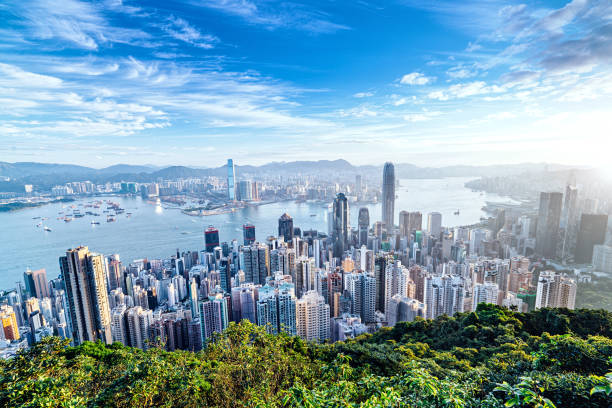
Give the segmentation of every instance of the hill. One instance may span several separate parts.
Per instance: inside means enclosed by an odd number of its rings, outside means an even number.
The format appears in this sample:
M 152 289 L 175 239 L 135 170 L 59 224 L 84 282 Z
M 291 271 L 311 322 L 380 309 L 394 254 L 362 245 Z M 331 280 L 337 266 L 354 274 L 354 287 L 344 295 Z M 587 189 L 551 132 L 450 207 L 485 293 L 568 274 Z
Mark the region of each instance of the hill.
M 320 345 L 305 342 L 296 337 L 267 334 L 264 329 L 246 322 L 232 325 L 199 353 L 183 351 L 167 352 L 158 347 L 143 351 L 121 346 L 89 343 L 69 348 L 61 339 L 49 338 L 14 358 L 0 363 L 0 405 L 15 407 L 86 406 L 139 407 L 498 407 L 508 406 L 539 407 L 609 407 L 612 400 L 605 392 L 590 393 L 594 387 L 606 387 L 611 379 L 604 377 L 612 368 L 612 314 L 606 311 L 545 309 L 530 313 L 518 313 L 483 303 L 476 312 L 442 317 L 432 321 L 417 320 L 344 342 Z

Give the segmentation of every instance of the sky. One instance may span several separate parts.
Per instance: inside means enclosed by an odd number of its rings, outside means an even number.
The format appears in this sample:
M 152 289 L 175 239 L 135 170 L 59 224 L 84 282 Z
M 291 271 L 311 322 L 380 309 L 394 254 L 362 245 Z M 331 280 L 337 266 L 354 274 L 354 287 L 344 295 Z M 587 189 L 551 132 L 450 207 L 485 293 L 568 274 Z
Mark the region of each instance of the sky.
M 526 3 L 494 0 L 288 0 L 161 0 L 151 1 L 121 0 L 3 0 L 0 4 L 0 130 L 0 161 L 31 161 L 65 163 L 102 167 L 118 163 L 218 167 L 230 157 L 238 164 L 261 164 L 273 161 L 345 159 L 355 164 L 379 164 L 387 160 L 429 166 L 534 162 L 551 162 L 612 168 L 612 0 L 539 1 Z

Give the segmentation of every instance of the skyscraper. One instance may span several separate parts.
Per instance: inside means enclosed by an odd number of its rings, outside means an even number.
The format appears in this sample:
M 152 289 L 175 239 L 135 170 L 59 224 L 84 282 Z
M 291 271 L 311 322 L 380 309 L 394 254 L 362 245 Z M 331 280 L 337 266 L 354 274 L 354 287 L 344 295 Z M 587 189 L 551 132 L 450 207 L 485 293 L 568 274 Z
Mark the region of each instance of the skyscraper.
M 363 207 L 359 209 L 358 222 L 358 226 L 359 246 L 367 245 L 368 234 L 370 221 L 369 218 L 369 212 L 368 208 Z
M 26 290 L 32 297 L 36 297 L 40 299 L 46 297 L 50 297 L 49 285 L 45 269 L 43 269 L 32 271 L 29 268 L 24 274 L 24 278 Z
M 209 226 L 205 231 L 205 244 L 206 252 L 212 253 L 214 252 L 214 248 L 219 246 L 219 233 L 218 229 L 214 228 L 213 226 Z
M 278 236 L 283 238 L 285 242 L 289 243 L 292 242 L 294 234 L 293 221 L 292 217 L 288 214 L 284 212 L 279 219 Z
M 284 283 L 277 287 L 273 287 L 266 285 L 259 290 L 259 299 L 257 302 L 257 323 L 258 325 L 267 327 L 268 332 L 276 334 L 283 331 L 291 335 L 296 335 L 296 299 L 293 289 L 293 285 L 288 283 Z
M 2 327 L 0 327 L 3 331 L 3 337 L 9 340 L 19 340 L 20 336 L 16 315 L 13 308 L 14 307 L 4 304 L 0 306 L 0 323 Z
M 384 166 L 383 172 L 382 195 L 382 221 L 385 225 L 386 231 L 392 231 L 394 224 L 394 214 L 395 192 L 395 172 L 393 163 L 387 162 Z
M 575 253 L 575 262 L 579 264 L 584 264 L 591 263 L 593 258 L 593 250 L 594 246 L 604 244 L 606 236 L 608 220 L 608 215 L 604 214 L 582 214 L 581 218 L 580 227 L 577 238 Z
M 536 247 L 535 249 L 537 254 L 546 258 L 553 258 L 556 254 L 559 235 L 559 228 L 563 197 L 562 193 L 554 192 L 541 192 L 540 199 L 537 225 L 536 236 Z
M 349 234 L 350 217 L 348 201 L 346 197 L 343 193 L 338 193 L 333 203 L 333 241 L 334 239 L 333 253 L 334 257 L 341 257 L 347 247 Z
M 267 245 L 263 244 L 255 244 L 248 246 L 244 246 L 241 251 L 240 263 L 245 275 L 245 282 L 249 282 L 262 285 L 266 283 L 265 280 L 270 274 L 269 270 L 270 260 L 269 249 Z
M 428 214 L 428 226 L 427 224 L 429 234 L 434 237 L 439 238 L 442 228 L 442 217 L 441 213 L 437 212 L 432 212 Z
M 536 295 L 535 307 L 536 309 L 548 307 L 555 308 L 564 308 L 573 309 L 575 305 L 575 301 L 577 286 L 574 280 L 554 271 L 542 271 L 539 276 Z
M 347 282 L 347 288 L 351 296 L 352 304 L 352 314 L 360 316 L 362 322 L 367 323 L 375 321 L 376 293 L 376 279 L 368 274 L 366 273 L 361 273 L 357 274 L 347 274 L 346 278 Z
M 227 164 L 227 181 L 228 195 L 228 199 L 232 201 L 236 200 L 236 193 L 235 180 L 236 182 L 235 169 L 234 164 L 232 159 L 228 159 Z
M 255 230 L 255 226 L 247 223 L 243 225 L 243 231 L 244 245 L 250 245 L 254 243 L 255 243 L 256 237 Z
M 110 310 L 107 291 L 104 257 L 99 254 L 91 253 L 86 246 L 67 250 L 66 256 L 60 257 L 60 268 L 66 289 L 74 340 L 77 345 L 85 341 L 95 341 L 99 339 L 108 344 L 112 342 Z

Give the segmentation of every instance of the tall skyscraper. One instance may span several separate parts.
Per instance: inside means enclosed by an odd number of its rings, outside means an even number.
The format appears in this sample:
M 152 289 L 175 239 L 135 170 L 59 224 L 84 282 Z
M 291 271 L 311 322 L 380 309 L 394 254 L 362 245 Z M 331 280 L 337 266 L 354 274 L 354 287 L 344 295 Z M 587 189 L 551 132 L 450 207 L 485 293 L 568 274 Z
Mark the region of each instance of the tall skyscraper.
M 49 285 L 45 269 L 43 269 L 32 271 L 29 268 L 24 274 L 24 278 L 26 290 L 30 296 L 35 297 L 41 299 L 45 297 L 50 297 Z
M 284 212 L 279 219 L 278 233 L 279 237 L 283 238 L 285 242 L 289 243 L 292 242 L 294 235 L 293 218 L 288 214 Z
M 593 256 L 593 249 L 595 245 L 600 245 L 604 244 L 606 236 L 608 220 L 608 215 L 604 214 L 582 214 L 576 243 L 575 256 L 575 262 L 579 264 L 587 264 L 592 262 Z
M 250 246 L 244 246 L 241 251 L 240 263 L 245 275 L 245 282 L 249 282 L 262 285 L 266 283 L 266 279 L 270 274 L 270 258 L 268 245 L 263 244 L 254 244 Z
M 384 304 L 384 311 L 386 312 L 391 298 L 396 295 L 407 296 L 408 284 L 410 279 L 408 270 L 402 265 L 400 261 L 396 261 L 394 262 L 387 262 L 385 266 L 384 287 L 384 295 L 385 299 Z
M 536 236 L 536 247 L 535 249 L 537 254 L 546 258 L 552 258 L 556 255 L 559 236 L 559 227 L 561 214 L 563 194 L 556 192 L 541 192 L 540 199 L 537 225 Z
M 206 252 L 213 253 L 215 248 L 219 246 L 219 230 L 212 226 L 209 226 L 205 231 L 205 244 Z
M 334 242 L 333 253 L 334 257 L 341 257 L 344 252 L 347 248 L 348 240 L 350 229 L 350 217 L 348 200 L 343 193 L 338 193 L 333 203 L 333 238 Z
M 243 231 L 244 245 L 250 245 L 254 243 L 255 243 L 256 237 L 255 230 L 255 226 L 247 223 L 243 225 Z
M 358 222 L 358 226 L 359 246 L 367 245 L 369 227 L 370 221 L 369 216 L 369 212 L 368 208 L 363 207 L 359 209 Z
M 566 256 L 571 250 L 575 244 L 576 234 L 577 212 L 577 199 L 578 191 L 576 187 L 568 183 L 566 187 L 560 225 L 563 230 L 563 239 L 561 256 L 562 260 L 566 260 Z
M 386 231 L 392 231 L 394 224 L 394 213 L 395 209 L 394 205 L 395 201 L 395 172 L 393 163 L 387 162 L 384 166 L 383 172 L 382 193 L 382 221 L 385 225 Z
M 237 200 L 236 193 L 236 186 L 235 184 L 236 180 L 235 169 L 234 164 L 232 159 L 228 159 L 227 164 L 227 177 L 228 199 L 232 201 Z
M 361 273 L 357 274 L 347 274 L 345 278 L 347 282 L 347 288 L 351 296 L 352 304 L 352 308 L 351 313 L 360 316 L 362 322 L 366 323 L 375 322 L 376 291 L 376 279 L 368 274 L 366 273 Z
M 112 341 L 110 310 L 107 289 L 104 257 L 99 254 L 91 253 L 86 246 L 67 250 L 66 256 L 60 257 L 60 267 L 66 290 L 73 333 L 73 338 L 76 344 L 80 344 L 86 341 L 93 341 L 100 340 L 110 345 Z
M 149 347 L 149 331 L 150 327 L 153 322 L 153 314 L 152 310 L 144 309 L 140 306 L 132 307 L 126 311 L 127 327 L 129 331 L 130 345 L 144 350 Z
M 253 193 L 252 182 L 249 180 L 241 180 L 238 184 L 238 197 L 240 201 L 252 201 L 252 191 Z
M 442 217 L 441 213 L 437 212 L 432 212 L 428 214 L 428 226 L 427 224 L 429 234 L 434 237 L 439 238 L 442 230 Z
M 356 175 L 355 184 L 355 194 L 358 199 L 361 197 L 363 191 L 362 180 L 362 176 L 360 175 Z

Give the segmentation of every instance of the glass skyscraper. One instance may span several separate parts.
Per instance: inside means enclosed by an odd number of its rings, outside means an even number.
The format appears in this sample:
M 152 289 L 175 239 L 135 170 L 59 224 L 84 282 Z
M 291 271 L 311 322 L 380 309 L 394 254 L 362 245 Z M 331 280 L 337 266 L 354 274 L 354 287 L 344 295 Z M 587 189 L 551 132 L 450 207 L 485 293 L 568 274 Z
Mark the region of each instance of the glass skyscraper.
M 392 231 L 394 224 L 394 213 L 395 191 L 395 172 L 393 163 L 387 162 L 384 166 L 383 173 L 382 196 L 382 221 L 385 225 L 386 231 Z
M 233 159 L 228 159 L 227 166 L 228 175 L 227 175 L 228 197 L 229 200 L 236 200 L 236 193 L 235 182 L 236 178 L 235 173 L 235 168 L 233 163 Z

